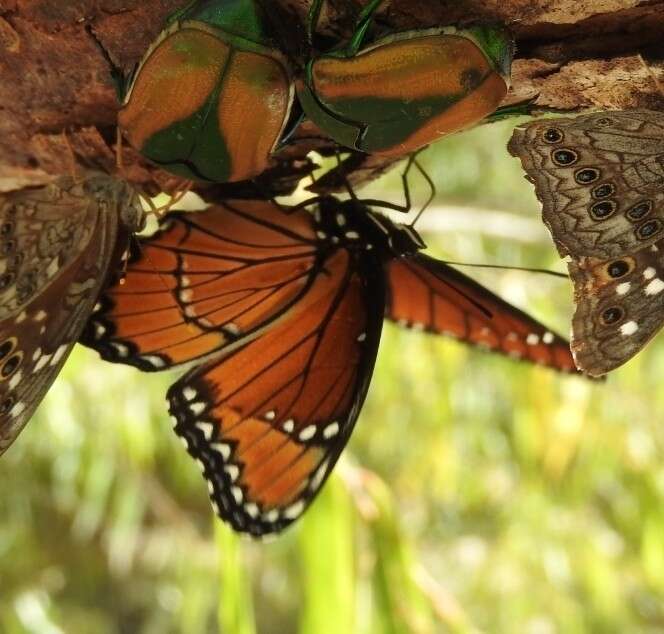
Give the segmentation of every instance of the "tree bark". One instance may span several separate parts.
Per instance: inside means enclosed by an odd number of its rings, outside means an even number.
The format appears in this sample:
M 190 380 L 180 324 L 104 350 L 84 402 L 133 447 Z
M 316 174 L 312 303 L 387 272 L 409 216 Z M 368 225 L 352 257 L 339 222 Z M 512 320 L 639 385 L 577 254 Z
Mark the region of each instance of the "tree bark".
M 121 175 L 149 191 L 173 191 L 177 181 L 124 147 L 122 169 L 116 165 L 115 146 L 118 102 L 111 74 L 113 65 L 127 74 L 141 58 L 169 13 L 185 4 L 187 0 L 0 0 L 0 191 L 51 179 L 53 175 L 77 173 L 81 168 L 95 168 Z M 390 31 L 486 21 L 504 22 L 514 31 L 517 49 L 508 103 L 532 97 L 537 107 L 564 110 L 644 108 L 664 110 L 664 0 L 386 0 L 375 23 L 376 35 Z M 283 179 L 285 190 L 310 168 L 304 158 L 311 148 L 330 151 L 335 147 L 319 132 L 306 127 L 300 137 L 282 155 L 271 180 Z M 349 34 L 363 0 L 328 0 L 320 27 L 323 32 L 341 39 Z M 265 0 L 278 15 L 292 41 L 300 40 L 309 0 Z M 361 157 L 353 162 L 352 169 L 366 179 L 386 168 L 389 163 Z M 237 186 L 222 186 L 216 190 L 220 196 Z

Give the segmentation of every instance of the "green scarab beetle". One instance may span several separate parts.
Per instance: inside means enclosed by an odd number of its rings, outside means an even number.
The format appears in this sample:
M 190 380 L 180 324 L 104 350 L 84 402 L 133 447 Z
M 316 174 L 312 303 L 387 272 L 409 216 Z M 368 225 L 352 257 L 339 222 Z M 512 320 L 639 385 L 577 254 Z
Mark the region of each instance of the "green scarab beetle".
M 307 64 L 303 79 L 297 82 L 297 94 L 305 114 L 338 143 L 361 151 L 387 156 L 400 156 L 430 143 L 444 135 L 470 127 L 495 112 L 508 91 L 514 44 L 505 27 L 480 26 L 463 29 L 444 27 L 396 33 L 362 48 L 363 40 L 374 13 L 383 0 L 372 0 L 361 14 L 355 33 L 347 45 L 311 59 Z M 311 39 L 324 0 L 315 0 L 309 16 L 309 30 Z
M 172 173 L 190 179 L 219 182 L 236 181 L 250 178 L 266 170 L 270 155 L 281 139 L 288 122 L 294 97 L 294 85 L 287 60 L 274 46 L 262 11 L 256 0 L 205 0 L 192 3 L 170 17 L 166 28 L 150 48 L 130 80 L 118 118 L 119 127 L 131 144 L 145 156 Z

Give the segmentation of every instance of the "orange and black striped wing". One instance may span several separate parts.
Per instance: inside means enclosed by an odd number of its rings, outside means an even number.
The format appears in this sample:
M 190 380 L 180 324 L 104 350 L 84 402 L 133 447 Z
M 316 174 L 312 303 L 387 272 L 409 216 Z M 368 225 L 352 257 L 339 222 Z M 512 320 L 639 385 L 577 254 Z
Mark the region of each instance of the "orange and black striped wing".
M 212 361 L 189 372 L 170 389 L 168 395 L 176 433 L 183 438 L 190 454 L 197 460 L 206 478 L 214 510 L 237 530 L 258 536 L 279 531 L 299 517 L 323 484 L 347 442 L 366 395 L 373 370 L 382 327 L 384 300 L 383 273 L 377 260 L 367 260 L 369 274 L 355 268 L 347 250 L 337 250 L 325 263 L 325 269 L 316 279 L 310 291 L 286 319 L 219 361 Z
M 285 314 L 306 292 L 317 271 L 315 236 L 310 215 L 304 210 L 287 215 L 269 201 L 232 201 L 192 214 L 174 213 L 165 218 L 158 233 L 138 243 L 128 264 L 125 277 L 105 292 L 95 310 L 81 342 L 95 348 L 105 360 L 132 364 L 145 371 L 158 370 L 200 359 L 254 333 Z
M 575 372 L 576 368 L 568 342 L 522 311 L 498 297 L 481 285 L 447 265 L 425 255 L 418 254 L 412 257 L 389 261 L 388 266 L 388 287 L 386 307 L 386 317 L 405 327 L 449 336 L 486 349 L 549 367 L 564 372 Z

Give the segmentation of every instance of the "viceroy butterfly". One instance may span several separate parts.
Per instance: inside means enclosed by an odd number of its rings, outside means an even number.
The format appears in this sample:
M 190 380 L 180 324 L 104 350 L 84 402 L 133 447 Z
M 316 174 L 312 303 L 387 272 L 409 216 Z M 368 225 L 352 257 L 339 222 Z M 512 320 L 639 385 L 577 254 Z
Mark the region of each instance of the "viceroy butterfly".
M 418 252 L 425 246 L 412 227 L 395 224 L 355 198 L 345 201 L 322 195 L 309 202 L 313 212 L 301 207 L 287 213 L 273 202 L 253 200 L 227 201 L 196 213 L 171 213 L 163 220 L 160 231 L 133 249 L 124 280 L 104 293 L 81 341 L 99 351 L 103 358 L 153 371 L 189 364 L 192 368 L 167 391 L 175 430 L 203 471 L 215 512 L 237 530 L 258 536 L 280 531 L 300 516 L 327 478 L 347 442 L 364 401 L 372 375 L 384 317 L 410 328 L 451 336 L 482 347 L 567 372 L 576 371 L 567 341 L 450 266 Z

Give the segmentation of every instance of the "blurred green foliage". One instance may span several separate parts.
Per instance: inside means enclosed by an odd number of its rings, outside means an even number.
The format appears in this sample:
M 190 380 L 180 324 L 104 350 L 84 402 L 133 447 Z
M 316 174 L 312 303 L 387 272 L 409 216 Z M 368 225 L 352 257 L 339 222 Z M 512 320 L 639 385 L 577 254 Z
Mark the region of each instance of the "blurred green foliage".
M 656 342 L 603 384 L 562 376 L 464 347 L 458 343 L 386 326 L 370 394 L 348 449 L 318 500 L 294 528 L 269 544 L 240 539 L 212 517 L 202 477 L 170 429 L 163 396 L 176 373 L 150 375 L 101 362 L 89 350 L 76 350 L 30 425 L 0 463 L 0 631 L 4 634 L 300 633 L 305 634 L 507 633 L 544 634 L 664 632 L 664 396 L 657 383 L 664 372 L 664 349 Z M 476 208 L 507 211 L 519 219 L 539 220 L 539 206 L 516 161 L 503 148 L 514 122 L 505 122 L 446 139 L 422 157 L 438 187 L 436 203 L 472 217 Z M 433 254 L 454 260 L 562 268 L 543 226 L 536 239 L 492 237 L 479 219 L 471 230 L 427 235 Z M 568 281 L 512 271 L 471 271 L 472 275 L 565 333 L 571 316 L 571 290 Z M 372 186 L 372 194 L 395 200 L 402 195 L 397 175 Z

